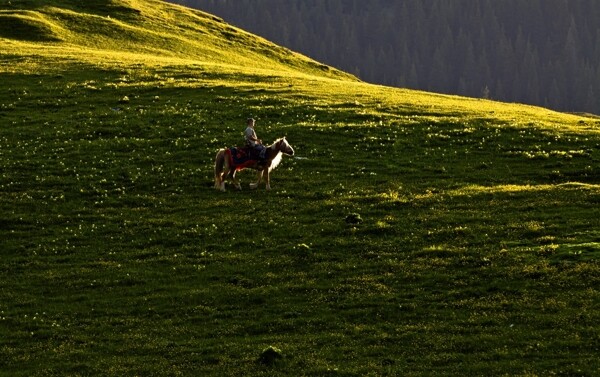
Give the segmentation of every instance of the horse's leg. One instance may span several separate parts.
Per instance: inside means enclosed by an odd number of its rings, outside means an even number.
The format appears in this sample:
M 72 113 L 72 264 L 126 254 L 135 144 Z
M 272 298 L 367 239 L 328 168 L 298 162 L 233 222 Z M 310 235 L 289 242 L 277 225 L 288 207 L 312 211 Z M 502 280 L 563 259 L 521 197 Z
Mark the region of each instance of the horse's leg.
M 264 171 L 265 178 L 266 184 L 266 190 L 271 190 L 270 181 L 270 173 L 268 168 L 267 167 Z
M 235 187 L 239 190 L 241 191 L 242 189 L 241 185 L 239 181 L 236 176 L 236 170 L 234 169 L 232 169 L 231 177 Z
M 222 178 L 220 174 L 221 173 L 215 173 L 215 181 L 214 188 L 216 189 L 220 189 L 221 184 L 221 180 Z
M 264 170 L 259 170 L 257 173 L 257 179 L 255 183 L 250 183 L 250 188 L 252 189 L 257 189 L 261 181 L 263 173 Z
M 225 192 L 226 190 L 225 186 L 226 180 L 226 179 L 230 177 L 231 171 L 230 173 L 230 168 L 227 163 L 225 163 L 223 172 L 222 177 L 220 183 L 220 188 L 219 186 L 220 191 Z
M 219 190 L 223 192 L 227 191 L 226 190 L 225 185 L 226 179 L 228 172 L 229 171 L 224 171 L 222 178 L 221 177 L 220 183 Z
M 223 176 L 223 172 L 225 163 L 224 152 L 223 150 L 220 150 L 217 154 L 215 158 L 214 175 L 215 183 L 214 187 L 216 188 L 214 189 L 222 189 L 222 183 L 224 178 Z

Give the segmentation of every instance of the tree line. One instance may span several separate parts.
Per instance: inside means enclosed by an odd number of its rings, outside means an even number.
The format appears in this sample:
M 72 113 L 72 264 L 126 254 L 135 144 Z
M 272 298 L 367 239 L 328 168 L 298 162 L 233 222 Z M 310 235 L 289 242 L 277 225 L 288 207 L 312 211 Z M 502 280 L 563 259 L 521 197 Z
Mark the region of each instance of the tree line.
M 320 61 L 354 74 L 366 82 L 474 97 L 483 97 L 509 102 L 520 102 L 543 106 L 563 111 L 600 113 L 600 7 L 596 0 L 370 0 L 169 0 L 214 14 L 237 26 Z

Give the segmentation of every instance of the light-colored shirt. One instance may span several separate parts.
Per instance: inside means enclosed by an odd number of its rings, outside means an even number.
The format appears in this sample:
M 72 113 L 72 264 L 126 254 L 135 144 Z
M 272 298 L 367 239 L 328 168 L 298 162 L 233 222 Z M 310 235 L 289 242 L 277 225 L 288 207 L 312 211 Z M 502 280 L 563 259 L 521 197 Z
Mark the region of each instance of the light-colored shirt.
M 260 144 L 259 142 L 258 144 L 258 139 L 256 134 L 254 128 L 251 127 L 247 127 L 245 131 L 245 139 L 247 144 L 253 147 Z

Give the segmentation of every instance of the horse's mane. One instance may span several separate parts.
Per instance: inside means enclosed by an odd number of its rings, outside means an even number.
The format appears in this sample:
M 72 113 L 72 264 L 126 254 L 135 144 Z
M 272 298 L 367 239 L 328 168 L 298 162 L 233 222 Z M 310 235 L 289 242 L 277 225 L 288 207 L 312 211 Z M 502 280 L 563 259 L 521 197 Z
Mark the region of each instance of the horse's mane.
M 280 151 L 278 151 L 271 163 L 270 167 L 269 168 L 269 172 L 275 169 L 280 163 L 282 159 L 282 152 Z M 280 142 L 283 138 L 280 138 L 276 140 L 271 144 L 270 148 L 274 148 L 276 144 Z

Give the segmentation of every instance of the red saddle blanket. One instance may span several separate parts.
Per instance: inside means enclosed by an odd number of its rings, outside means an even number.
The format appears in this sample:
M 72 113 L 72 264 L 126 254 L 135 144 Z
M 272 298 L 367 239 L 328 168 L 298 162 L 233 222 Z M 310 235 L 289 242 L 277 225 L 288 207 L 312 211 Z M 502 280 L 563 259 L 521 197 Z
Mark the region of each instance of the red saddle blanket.
M 236 147 L 232 147 L 225 150 L 227 157 L 229 160 L 230 166 L 234 167 L 237 170 L 241 170 L 249 167 L 253 165 L 257 162 L 257 158 L 252 154 L 253 150 L 249 147 L 238 148 Z

